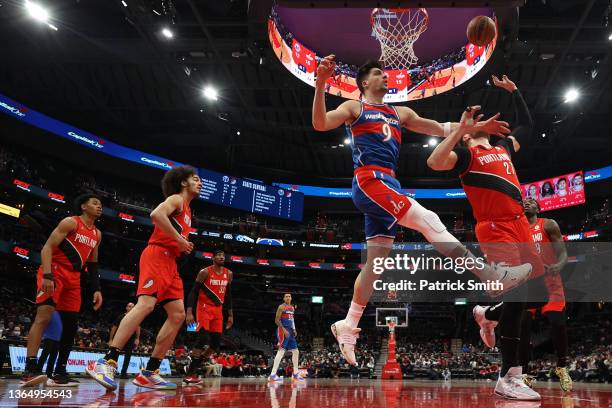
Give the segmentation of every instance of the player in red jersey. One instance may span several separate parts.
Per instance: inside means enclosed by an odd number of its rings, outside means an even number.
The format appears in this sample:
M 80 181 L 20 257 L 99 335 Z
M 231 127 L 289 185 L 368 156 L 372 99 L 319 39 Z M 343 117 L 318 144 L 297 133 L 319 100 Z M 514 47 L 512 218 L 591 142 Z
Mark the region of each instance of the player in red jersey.
M 215 250 L 213 258 L 213 265 L 203 269 L 198 274 L 194 284 L 188 296 L 187 303 L 186 322 L 188 326 L 195 324 L 196 336 L 195 346 L 192 352 L 192 359 L 182 383 L 188 385 L 200 384 L 201 380 L 197 372 L 204 360 L 208 361 L 209 357 L 215 352 L 219 352 L 221 336 L 223 329 L 223 305 L 227 308 L 228 318 L 226 329 L 230 329 L 233 324 L 231 285 L 233 275 L 232 271 L 224 267 L 225 255 L 223 250 Z M 209 347 L 204 350 L 205 345 Z
M 107 389 L 116 389 L 115 376 L 118 356 L 132 335 L 157 304 L 162 305 L 168 315 L 157 336 L 155 347 L 145 369 L 133 380 L 136 385 L 154 389 L 176 389 L 176 384 L 165 380 L 159 374 L 159 366 L 173 342 L 185 319 L 183 284 L 177 270 L 176 258 L 184 254 L 191 254 L 194 245 L 188 239 L 191 226 L 190 202 L 200 194 L 202 183 L 195 168 L 188 166 L 178 166 L 166 172 L 161 183 L 162 190 L 166 199 L 153 210 L 150 216 L 154 225 L 154 230 L 141 256 L 137 292 L 138 300 L 135 306 L 121 321 L 105 357 L 87 366 L 87 373 Z
M 321 60 L 317 73 L 312 118 L 314 129 L 320 131 L 328 131 L 344 124 L 351 141 L 354 162 L 353 201 L 358 209 L 364 213 L 367 245 L 367 260 L 355 282 L 352 302 L 346 317 L 332 325 L 331 329 L 347 362 L 352 365 L 356 365 L 354 350 L 359 331 L 357 327 L 360 319 L 373 291 L 373 283 L 379 277 L 373 271 L 374 261 L 388 256 L 392 248 L 398 224 L 419 231 L 442 254 L 455 259 L 460 258 L 464 265 L 480 265 L 470 269 L 483 281 L 503 281 L 506 290 L 517 285 L 528 277 L 531 266 L 512 267 L 484 266 L 449 232 L 435 213 L 426 209 L 415 200 L 399 192 L 401 187 L 395 176 L 401 142 L 402 127 L 418 133 L 442 137 L 448 136 L 459 125 L 448 123 L 443 124 L 418 116 L 411 108 L 384 104 L 383 99 L 388 90 L 387 75 L 379 62 L 368 62 L 359 69 L 356 82 L 363 96 L 363 101 L 350 100 L 344 102 L 335 109 L 327 112 L 324 93 L 325 83 L 335 70 L 335 56 L 331 55 Z M 488 120 L 477 124 L 478 129 L 494 134 L 509 133 L 506 122 L 497 121 L 498 114 Z
M 502 139 L 496 143 L 491 143 L 489 134 L 474 127 L 480 117 L 473 119 L 480 106 L 466 108 L 458 128 L 435 148 L 427 162 L 433 170 L 455 170 L 459 172 L 461 181 L 477 222 L 475 233 L 488 260 L 515 265 L 529 263 L 533 266 L 533 277 L 541 277 L 545 271 L 544 266 L 535 249 L 528 222 L 523 210 L 521 188 L 511 158 L 515 150 L 512 138 Z M 521 296 L 520 301 L 505 302 L 497 309 L 501 309 L 499 321 L 501 339 L 502 365 L 500 376 L 495 388 L 495 393 L 506 398 L 530 400 L 540 400 L 540 395 L 525 385 L 522 379 L 522 371 L 518 359 L 522 315 L 526 305 Z M 528 108 L 515 84 L 505 76 L 500 80 L 494 76 L 493 83 L 512 94 L 517 116 L 511 135 L 519 141 L 527 139 L 531 133 L 533 124 Z M 485 320 L 485 311 L 477 306 L 473 309 L 476 320 L 482 327 Z M 467 146 L 455 147 L 462 139 Z
M 37 368 L 37 355 L 43 333 L 50 321 L 55 310 L 59 311 L 63 326 L 55 375 L 50 379 L 55 386 L 75 386 L 79 383 L 69 378 L 66 372 L 66 365 L 78 327 L 77 320 L 81 305 L 81 270 L 87 266 L 91 285 L 94 291 L 94 311 L 100 308 L 103 300 L 100 288 L 97 264 L 98 260 L 98 250 L 101 240 L 101 233 L 95 226 L 95 221 L 102 215 L 102 205 L 100 199 L 92 194 L 84 194 L 75 199 L 75 210 L 81 215 L 64 218 L 53 231 L 46 242 L 41 252 L 42 263 L 37 274 L 36 316 L 29 332 L 27 343 L 27 354 L 25 371 L 21 379 L 21 386 L 34 386 L 48 379 Z
M 526 199 L 524 203 L 525 213 L 529 221 L 533 238 L 536 243 L 536 247 L 545 265 L 547 273 L 544 278 L 545 285 L 548 293 L 548 302 L 540 310 L 542 314 L 546 316 L 552 326 L 552 339 L 557 355 L 557 365 L 555 372 L 560 380 L 560 385 L 563 391 L 568 392 L 572 390 L 573 384 L 567 368 L 568 345 L 567 322 L 565 311 L 566 306 L 563 282 L 560 274 L 568 259 L 566 247 L 558 224 L 554 219 L 538 218 L 540 207 L 537 201 L 533 199 Z M 523 323 L 521 333 L 521 343 L 520 358 L 523 368 L 527 370 L 531 352 L 531 323 L 538 309 L 530 309 L 523 317 Z M 526 376 L 526 384 L 531 386 L 530 378 Z

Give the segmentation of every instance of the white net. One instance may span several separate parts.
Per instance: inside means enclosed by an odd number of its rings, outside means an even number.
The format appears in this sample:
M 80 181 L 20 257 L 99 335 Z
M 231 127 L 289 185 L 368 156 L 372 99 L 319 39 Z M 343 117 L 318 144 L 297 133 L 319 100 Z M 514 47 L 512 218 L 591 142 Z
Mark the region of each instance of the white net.
M 372 34 L 379 42 L 381 46 L 381 53 L 380 60 L 388 69 L 407 69 L 416 64 L 418 59 L 414 52 L 413 46 L 419 37 L 428 28 L 428 14 L 425 8 L 403 9 L 393 9 L 375 8 L 371 14 Z

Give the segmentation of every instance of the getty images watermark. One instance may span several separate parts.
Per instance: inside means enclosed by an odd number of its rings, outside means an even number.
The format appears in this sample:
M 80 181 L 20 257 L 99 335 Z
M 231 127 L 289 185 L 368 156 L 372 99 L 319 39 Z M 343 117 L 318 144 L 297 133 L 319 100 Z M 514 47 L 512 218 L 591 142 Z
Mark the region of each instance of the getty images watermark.
M 534 243 L 468 243 L 464 244 L 474 256 L 460 257 L 443 256 L 428 243 L 395 243 L 388 256 L 371 259 L 374 276 L 371 281 L 374 289 L 371 300 L 375 302 L 455 302 L 460 299 L 470 302 L 510 301 L 531 302 L 547 302 L 550 297 L 550 288 L 555 288 L 554 297 L 563 296 L 566 302 L 612 302 L 612 242 L 566 242 L 567 262 L 559 268 L 533 268 L 527 282 L 516 288 L 504 288 L 505 280 L 499 281 L 502 276 L 491 270 L 491 258 L 499 264 L 517 265 L 528 262 L 528 253 L 534 254 Z M 546 259 L 553 263 L 559 249 L 548 243 L 538 243 L 535 247 L 539 259 Z M 367 249 L 362 252 L 362 264 L 367 262 Z
M 398 253 L 394 256 L 373 258 L 373 272 L 378 275 L 382 275 L 386 270 L 403 271 L 414 276 L 419 270 L 426 271 L 432 270 L 441 271 L 451 271 L 462 276 L 467 270 L 477 273 L 488 268 L 485 257 L 469 257 L 455 258 L 435 256 L 428 256 L 423 253 L 417 256 L 413 256 L 406 253 Z M 415 280 L 403 279 L 396 281 L 386 282 L 381 279 L 377 279 L 373 283 L 374 291 L 479 291 L 496 292 L 503 291 L 504 287 L 503 283 L 497 280 L 488 280 L 482 281 L 475 279 L 459 279 L 442 281 L 438 280 L 422 279 Z

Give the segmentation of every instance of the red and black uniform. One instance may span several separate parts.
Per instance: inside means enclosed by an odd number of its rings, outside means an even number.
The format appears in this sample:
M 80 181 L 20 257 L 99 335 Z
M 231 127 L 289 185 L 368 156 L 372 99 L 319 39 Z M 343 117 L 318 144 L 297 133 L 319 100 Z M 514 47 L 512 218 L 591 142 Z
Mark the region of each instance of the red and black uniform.
M 231 272 L 225 267 L 221 267 L 221 272 L 217 273 L 215 267 L 212 265 L 204 269 L 208 272 L 207 277 L 202 283 L 197 299 L 197 304 L 195 308 L 195 315 L 197 324 L 196 331 L 199 331 L 201 327 L 206 331 L 212 333 L 222 333 L 223 329 L 223 305 L 225 301 L 227 290 L 230 283 L 230 276 Z
M 474 216 L 477 222 L 475 230 L 476 236 L 489 262 L 504 262 L 510 265 L 519 265 L 525 263 L 531 263 L 533 267 L 532 277 L 541 276 L 545 271 L 534 245 L 527 245 L 533 242 L 529 223 L 524 214 L 520 184 L 510 157 L 514 151 L 511 141 L 506 139 L 489 148 L 479 145 L 474 147 L 455 149 L 459 158 L 457 168 L 461 170 L 460 178 L 467 197 L 472 207 Z
M 544 264 L 548 266 L 557 262 L 557 257 L 555 252 L 549 235 L 546 231 L 544 226 L 548 219 L 542 218 L 538 218 L 535 224 L 530 226 L 533 238 L 536 243 L 536 248 Z M 543 306 L 541 310 L 543 314 L 550 312 L 562 312 L 565 308 L 565 300 L 563 284 L 560 274 L 552 275 L 546 274 L 544 280 L 548 295 L 549 300 L 547 304 Z
M 79 312 L 81 304 L 81 277 L 80 273 L 100 239 L 100 234 L 95 225 L 88 227 L 79 216 L 72 216 L 77 224 L 76 228 L 68 234 L 58 247 L 53 250 L 51 265 L 55 288 L 51 295 L 47 294 L 42 290 L 43 270 L 42 266 L 38 269 L 37 278 L 37 288 L 36 305 L 53 303 L 58 311 Z
M 178 273 L 176 260 L 181 254 L 176 240 L 162 231 L 159 227 L 155 226 L 147 246 L 141 253 L 137 296 L 147 295 L 156 297 L 158 303 L 166 303 L 170 301 L 184 298 L 182 281 Z M 184 237 L 188 240 L 191 224 L 191 212 L 188 202 L 184 201 L 180 212 L 169 217 L 172 226 Z

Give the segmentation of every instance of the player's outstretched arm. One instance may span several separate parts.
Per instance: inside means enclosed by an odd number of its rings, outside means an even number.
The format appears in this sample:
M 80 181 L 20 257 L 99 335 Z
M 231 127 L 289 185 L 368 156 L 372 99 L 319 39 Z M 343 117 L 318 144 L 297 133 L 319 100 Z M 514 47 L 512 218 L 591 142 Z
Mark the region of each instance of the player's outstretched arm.
M 334 55 L 330 55 L 322 59 L 317 69 L 317 76 L 315 86 L 315 92 L 313 101 L 312 122 L 314 129 L 318 131 L 327 131 L 338 127 L 354 118 L 353 110 L 358 105 L 358 101 L 347 101 L 341 104 L 337 109 L 327 112 L 325 100 L 325 84 L 334 72 L 336 65 Z
M 446 138 L 459 127 L 459 123 L 449 122 L 441 123 L 434 120 L 421 117 L 414 111 L 407 107 L 397 107 L 402 126 L 416 133 Z M 483 115 L 479 115 L 474 131 L 483 131 L 487 133 L 499 136 L 503 136 L 510 133 L 509 125 L 507 122 L 498 120 L 500 114 L 497 114 L 485 121 L 479 122 Z
M 524 143 L 530 138 L 533 130 L 534 124 L 532 117 L 526 103 L 516 85 L 516 84 L 505 75 L 503 75 L 501 80 L 493 74 L 492 78 L 494 85 L 511 93 L 514 107 L 515 109 L 515 125 L 510 134 L 515 137 L 517 140 Z
M 461 121 L 453 131 L 450 136 L 446 138 L 439 144 L 436 147 L 427 160 L 427 164 L 432 170 L 441 171 L 450 170 L 454 169 L 458 161 L 458 156 L 453 150 L 457 144 L 465 134 L 474 132 L 478 121 L 482 115 L 479 115 L 474 121 L 474 115 L 480 108 L 480 106 L 472 106 L 465 110 L 462 116 Z

